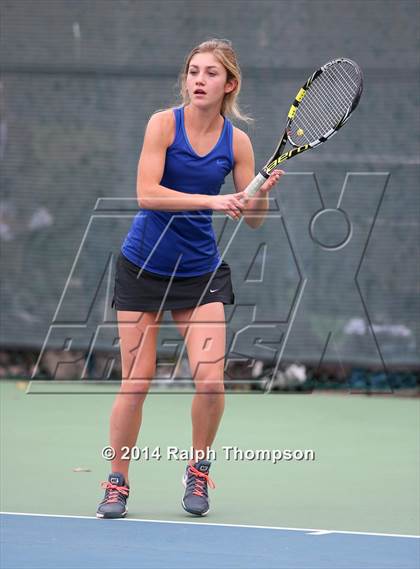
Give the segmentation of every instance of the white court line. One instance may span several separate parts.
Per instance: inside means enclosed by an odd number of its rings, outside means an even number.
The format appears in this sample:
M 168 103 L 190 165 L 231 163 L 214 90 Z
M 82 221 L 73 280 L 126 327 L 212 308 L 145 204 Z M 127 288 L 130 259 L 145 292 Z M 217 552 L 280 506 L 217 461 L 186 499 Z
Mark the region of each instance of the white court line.
M 201 522 L 165 520 L 155 520 L 136 518 L 119 518 L 111 521 L 124 522 L 124 521 L 133 522 L 140 522 L 170 524 L 195 525 L 240 528 L 262 529 L 286 531 L 295 531 L 306 532 L 310 535 L 339 534 L 361 535 L 387 537 L 407 538 L 420 539 L 420 536 L 415 535 L 397 534 L 385 533 L 332 530 L 308 528 L 300 528 L 254 525 L 232 524 Z M 98 517 L 90 516 L 66 515 L 54 514 L 30 513 L 16 512 L 0 512 L 0 515 L 33 516 L 40 517 L 66 518 L 73 519 L 90 519 L 98 521 Z M 112 520 L 99 520 L 103 523 L 108 522 Z

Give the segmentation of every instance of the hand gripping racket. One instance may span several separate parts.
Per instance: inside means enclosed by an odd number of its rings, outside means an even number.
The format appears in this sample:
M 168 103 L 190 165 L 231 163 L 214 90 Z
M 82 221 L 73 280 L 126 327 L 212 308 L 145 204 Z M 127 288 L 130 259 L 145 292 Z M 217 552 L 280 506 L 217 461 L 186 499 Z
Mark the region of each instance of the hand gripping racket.
M 342 57 L 329 62 L 313 73 L 297 94 L 288 114 L 288 118 L 284 133 L 274 153 L 265 165 L 247 187 L 245 191 L 249 197 L 253 197 L 274 169 L 283 162 L 311 148 L 318 146 L 333 136 L 347 121 L 359 102 L 363 88 L 363 78 L 361 70 L 354 61 Z M 291 150 L 284 152 L 287 141 L 293 146 Z

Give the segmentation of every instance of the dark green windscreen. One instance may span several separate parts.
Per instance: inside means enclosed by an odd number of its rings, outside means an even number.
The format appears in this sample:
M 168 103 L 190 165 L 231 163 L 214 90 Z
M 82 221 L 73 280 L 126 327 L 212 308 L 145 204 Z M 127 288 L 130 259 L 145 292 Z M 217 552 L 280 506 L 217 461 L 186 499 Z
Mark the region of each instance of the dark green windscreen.
M 330 142 L 283 165 L 287 173 L 271 194 L 271 209 L 262 228 L 255 230 L 214 213 L 214 226 L 219 248 L 232 270 L 237 305 L 227 307 L 229 352 L 232 359 L 255 357 L 272 363 L 279 360 L 357 362 L 369 365 L 418 363 L 418 260 L 419 240 L 418 45 L 418 4 L 413 1 L 297 1 L 128 1 L 2 0 L 1 5 L 1 39 L 0 144 L 1 178 L 0 227 L 2 271 L 2 345 L 9 347 L 112 349 L 116 343 L 115 313 L 109 308 L 116 256 L 138 206 L 135 199 L 137 162 L 147 121 L 155 110 L 178 104 L 176 79 L 186 54 L 196 44 L 213 36 L 232 40 L 243 71 L 242 108 L 256 119 L 254 124 L 235 123 L 251 135 L 258 169 L 264 165 L 282 132 L 290 103 L 309 74 L 323 63 L 340 56 L 356 60 L 364 72 L 364 90 L 360 104 L 346 126 Z M 159 352 L 170 354 L 180 349 L 180 336 L 167 312 L 159 338 Z M 221 191 L 234 191 L 230 175 Z

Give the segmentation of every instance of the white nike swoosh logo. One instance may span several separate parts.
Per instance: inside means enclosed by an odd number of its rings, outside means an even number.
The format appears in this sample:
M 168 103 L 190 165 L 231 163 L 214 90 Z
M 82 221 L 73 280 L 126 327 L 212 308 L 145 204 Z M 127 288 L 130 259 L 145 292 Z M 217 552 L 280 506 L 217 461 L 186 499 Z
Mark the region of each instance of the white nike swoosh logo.
M 210 289 L 210 293 L 216 292 L 218 289 L 213 289 L 215 290 Z

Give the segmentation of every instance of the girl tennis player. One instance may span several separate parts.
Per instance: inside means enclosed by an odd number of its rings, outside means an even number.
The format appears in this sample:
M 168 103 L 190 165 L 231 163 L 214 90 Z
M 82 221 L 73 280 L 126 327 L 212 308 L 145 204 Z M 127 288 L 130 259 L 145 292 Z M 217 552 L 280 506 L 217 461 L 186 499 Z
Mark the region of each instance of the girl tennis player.
M 234 303 L 230 266 L 220 257 L 212 226 L 212 211 L 223 212 L 235 221 L 243 217 L 252 229 L 260 226 L 268 206 L 268 194 L 284 172 L 275 169 L 252 200 L 243 191 L 255 175 L 253 150 L 248 135 L 232 125 L 228 116 L 246 121 L 237 104 L 241 83 L 241 74 L 231 42 L 224 40 L 209 40 L 195 47 L 188 55 L 181 76 L 182 106 L 154 113 L 147 126 L 138 167 L 137 194 L 141 210 L 135 218 L 118 256 L 113 305 L 117 310 L 122 366 L 122 384 L 113 406 L 110 422 L 110 444 L 115 453 L 108 481 L 102 483 L 106 495 L 96 511 L 99 518 L 123 518 L 127 512 L 126 504 L 129 494 L 128 461 L 123 454 L 123 447 L 133 448 L 136 444 L 142 418 L 142 407 L 156 367 L 156 344 L 163 311 L 169 310 L 186 344 L 189 362 L 196 389 L 192 404 L 192 448 L 205 454 L 214 441 L 224 408 L 224 364 L 226 335 L 224 305 Z M 208 486 L 213 484 L 209 476 L 210 462 L 206 460 L 190 460 L 184 476 L 185 493 L 181 504 L 188 513 L 204 516 L 209 511 Z M 232 170 L 236 194 L 219 195 L 224 179 Z

